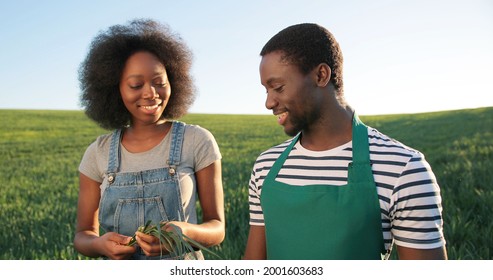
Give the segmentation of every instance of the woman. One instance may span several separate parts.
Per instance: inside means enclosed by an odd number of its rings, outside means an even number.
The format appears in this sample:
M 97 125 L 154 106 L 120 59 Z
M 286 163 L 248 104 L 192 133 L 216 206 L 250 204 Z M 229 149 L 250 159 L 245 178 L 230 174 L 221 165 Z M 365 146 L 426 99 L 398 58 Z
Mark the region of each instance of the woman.
M 151 20 L 135 20 L 126 25 L 114 25 L 94 38 L 90 50 L 79 71 L 82 94 L 81 98 L 86 114 L 103 128 L 115 130 L 110 134 L 102 135 L 88 147 L 80 164 L 80 189 L 78 205 L 77 226 L 74 242 L 75 247 L 81 254 L 91 257 L 104 257 L 112 259 L 137 259 L 174 258 L 156 237 L 135 231 L 149 220 L 156 224 L 167 222 L 163 229 L 170 231 L 173 225 L 179 228 L 183 234 L 207 247 L 219 244 L 224 240 L 225 230 L 220 150 L 212 134 L 203 128 L 174 121 L 184 115 L 194 100 L 194 86 L 190 75 L 191 53 L 179 36 L 173 33 L 164 25 Z M 199 199 L 203 214 L 202 223 L 198 224 L 196 209 L 196 194 Z M 203 258 L 199 250 L 192 255 L 177 256 L 181 258 Z M 135 233 L 136 245 L 132 246 L 127 245 Z M 106 231 L 100 235 L 99 228 Z

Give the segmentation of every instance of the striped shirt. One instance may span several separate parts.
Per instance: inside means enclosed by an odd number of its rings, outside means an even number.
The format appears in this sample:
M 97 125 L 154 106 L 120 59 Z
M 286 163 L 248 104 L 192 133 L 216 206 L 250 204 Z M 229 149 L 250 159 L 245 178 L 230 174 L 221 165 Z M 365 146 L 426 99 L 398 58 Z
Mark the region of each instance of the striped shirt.
M 374 128 L 368 127 L 370 151 L 370 159 L 380 204 L 383 235 L 386 249 L 392 247 L 392 242 L 400 246 L 418 249 L 429 249 L 445 246 L 440 189 L 429 164 L 425 159 L 423 154 L 381 133 Z M 328 151 L 311 151 L 303 148 L 298 141 L 293 148 L 278 175 L 276 180 L 287 184 L 299 186 L 318 184 L 342 186 L 347 184 L 348 165 L 352 160 L 352 141 Z M 263 182 L 274 162 L 291 142 L 292 138 L 263 152 L 257 159 L 254 165 L 249 186 L 249 203 L 250 225 L 264 226 L 263 212 L 260 203 L 260 197 Z

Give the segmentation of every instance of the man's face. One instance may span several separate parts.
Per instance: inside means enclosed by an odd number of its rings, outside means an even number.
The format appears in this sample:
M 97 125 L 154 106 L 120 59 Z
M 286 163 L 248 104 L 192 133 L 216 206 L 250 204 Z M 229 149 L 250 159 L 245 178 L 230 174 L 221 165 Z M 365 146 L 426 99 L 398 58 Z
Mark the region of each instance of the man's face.
M 294 136 L 299 132 L 308 127 L 314 119 L 318 117 L 318 112 L 316 104 L 312 104 L 314 100 L 312 92 L 316 87 L 309 75 L 305 75 L 301 73 L 297 66 L 282 60 L 283 52 L 275 51 L 267 54 L 263 56 L 259 67 L 260 71 L 261 84 L 266 88 L 267 96 L 265 105 L 267 109 L 272 110 L 274 115 L 278 117 L 278 123 L 284 127 L 284 130 L 287 135 Z

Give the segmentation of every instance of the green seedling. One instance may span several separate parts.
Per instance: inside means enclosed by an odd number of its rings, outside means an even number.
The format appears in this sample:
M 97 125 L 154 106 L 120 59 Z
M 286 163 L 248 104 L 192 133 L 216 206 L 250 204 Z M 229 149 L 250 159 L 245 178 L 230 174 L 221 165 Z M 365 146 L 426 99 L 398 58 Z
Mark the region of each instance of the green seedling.
M 162 248 L 164 247 L 175 259 L 183 259 L 188 252 L 192 259 L 197 259 L 195 253 L 194 247 L 219 257 L 219 256 L 198 242 L 183 234 L 180 228 L 173 224 L 165 222 L 161 222 L 159 228 L 151 223 L 149 219 L 144 226 L 139 226 L 137 230 L 138 231 L 148 235 L 151 235 L 159 239 L 160 244 Z M 136 237 L 135 234 L 126 246 L 132 246 L 136 244 Z M 167 227 L 172 230 L 163 230 Z M 161 257 L 163 253 L 161 248 Z

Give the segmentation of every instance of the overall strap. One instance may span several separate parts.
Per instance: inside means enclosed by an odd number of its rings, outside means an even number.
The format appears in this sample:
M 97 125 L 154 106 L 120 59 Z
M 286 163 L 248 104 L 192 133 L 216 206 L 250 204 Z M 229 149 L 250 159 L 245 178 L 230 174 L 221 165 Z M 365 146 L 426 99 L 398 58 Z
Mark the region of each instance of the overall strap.
M 169 166 L 169 171 L 170 175 L 174 175 L 176 172 L 176 166 L 180 165 L 182 147 L 184 136 L 185 127 L 185 123 L 178 121 L 174 121 L 172 127 L 172 134 L 170 150 L 169 159 L 166 161 Z
M 108 167 L 107 168 L 108 180 L 111 184 L 113 182 L 115 174 L 118 172 L 120 163 L 121 153 L 120 142 L 122 133 L 122 129 L 116 129 L 112 134 L 109 151 Z

